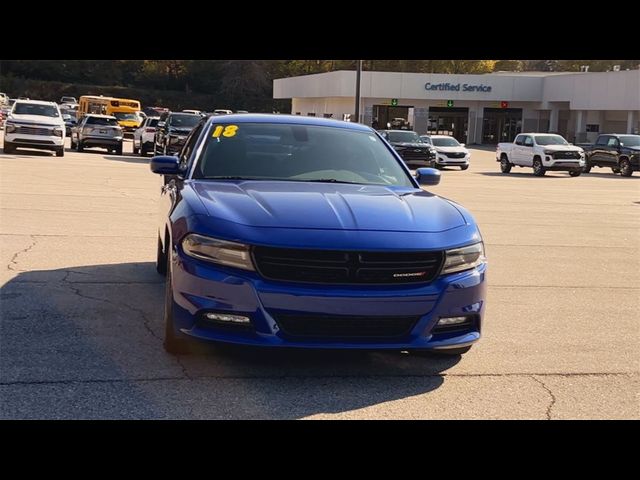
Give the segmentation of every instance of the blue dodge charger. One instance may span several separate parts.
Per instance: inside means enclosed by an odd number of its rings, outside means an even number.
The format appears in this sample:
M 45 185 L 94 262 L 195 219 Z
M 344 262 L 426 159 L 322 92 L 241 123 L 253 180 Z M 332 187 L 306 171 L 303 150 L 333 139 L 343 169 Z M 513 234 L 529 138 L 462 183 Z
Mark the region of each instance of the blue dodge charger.
M 421 189 L 420 185 L 436 185 L 440 179 L 439 171 L 421 167 L 413 177 L 399 155 L 377 132 L 364 125 L 312 117 L 244 114 L 205 118 L 191 133 L 178 156 L 156 156 L 151 161 L 151 171 L 163 175 L 157 250 L 157 272 L 166 275 L 165 308 L 165 349 L 171 353 L 185 353 L 194 339 L 259 346 L 317 348 L 386 349 L 463 354 L 480 338 L 486 294 L 486 262 L 481 234 L 471 214 L 462 206 Z

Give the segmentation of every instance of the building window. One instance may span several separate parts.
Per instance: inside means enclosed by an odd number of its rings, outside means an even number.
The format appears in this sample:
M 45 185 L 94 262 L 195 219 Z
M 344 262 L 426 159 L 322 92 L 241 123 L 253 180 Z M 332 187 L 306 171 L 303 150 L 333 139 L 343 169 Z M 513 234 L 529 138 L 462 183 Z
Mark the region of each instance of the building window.
M 586 127 L 586 132 L 599 132 L 599 125 L 597 124 L 587 124 Z
M 301 115 L 301 112 L 295 112 L 295 115 Z
M 309 112 L 308 111 L 307 116 L 310 116 L 315 117 L 316 115 L 316 113 L 314 112 Z
M 323 116 L 325 118 L 332 118 L 333 114 L 331 113 L 324 113 Z

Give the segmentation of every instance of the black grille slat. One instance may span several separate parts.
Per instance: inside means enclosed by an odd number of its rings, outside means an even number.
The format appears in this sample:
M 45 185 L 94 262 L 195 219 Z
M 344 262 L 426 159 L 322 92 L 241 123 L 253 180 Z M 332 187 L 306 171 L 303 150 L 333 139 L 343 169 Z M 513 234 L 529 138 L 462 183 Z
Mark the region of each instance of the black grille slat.
M 314 283 L 355 284 L 402 284 L 406 283 L 429 282 L 437 276 L 440 270 L 444 256 L 442 251 L 418 252 L 354 252 L 276 248 L 270 247 L 255 247 L 253 253 L 256 266 L 262 277 L 275 280 Z
M 274 314 L 275 319 L 279 326 L 283 335 L 290 337 L 308 337 L 340 339 L 371 338 L 398 338 L 408 335 L 418 321 L 419 317 L 413 316 L 362 316 L 291 314 Z
M 445 155 L 449 158 L 459 159 L 465 157 L 465 153 L 463 152 L 445 152 Z
M 580 159 L 581 157 L 579 152 L 575 152 L 567 151 L 569 152 L 564 152 L 560 151 L 562 152 L 556 152 L 553 154 L 553 158 L 556 159 Z

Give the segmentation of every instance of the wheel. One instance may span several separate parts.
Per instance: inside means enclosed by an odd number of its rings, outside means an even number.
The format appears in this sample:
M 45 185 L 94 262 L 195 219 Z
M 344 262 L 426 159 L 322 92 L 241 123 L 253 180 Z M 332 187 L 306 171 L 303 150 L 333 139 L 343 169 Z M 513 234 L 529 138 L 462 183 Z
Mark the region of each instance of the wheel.
M 61 148 L 56 150 L 55 153 L 57 157 L 63 157 L 65 152 L 64 149 L 64 147 Z
M 587 173 L 588 174 L 591 170 L 592 166 L 587 163 L 585 163 L 585 166 L 583 168 L 583 173 Z
M 141 143 L 139 151 L 140 156 L 146 156 L 147 152 L 146 148 L 144 143 Z
M 620 160 L 620 174 L 625 177 L 629 177 L 632 176 L 633 170 L 630 162 L 628 159 L 624 158 L 624 159 Z
M 620 169 L 616 167 L 612 167 L 611 169 L 614 174 L 618 174 L 620 173 Z
M 5 141 L 4 144 L 3 151 L 5 154 L 9 154 L 14 152 L 16 148 L 11 142 Z
M 134 138 L 133 145 L 133 154 L 138 154 L 139 152 L 139 147 L 138 149 L 135 145 L 135 140 Z
M 577 169 L 575 170 L 569 171 L 569 175 L 572 177 L 576 177 L 581 175 L 582 171 L 581 169 Z
M 166 256 L 162 248 L 162 244 L 159 236 L 158 235 L 157 246 L 156 272 L 161 275 L 166 276 L 167 270 L 167 261 Z
M 78 140 L 77 147 L 77 151 L 79 152 L 83 152 L 84 148 L 84 146 L 81 140 Z
M 166 277 L 165 286 L 164 317 L 165 328 L 164 347 L 165 351 L 171 354 L 184 354 L 189 352 L 189 343 L 187 339 L 179 337 L 176 333 L 173 318 L 173 294 L 172 285 L 171 262 L 171 257 L 168 253 L 166 256 L 166 269 L 167 273 Z M 170 251 L 170 245 L 166 250 Z
M 463 171 L 468 169 L 469 167 L 469 165 L 463 165 L 459 168 Z
M 542 166 L 542 162 L 539 158 L 535 158 L 533 164 L 533 172 L 535 176 L 544 176 L 546 172 L 543 165 Z
M 118 155 L 122 155 L 123 153 L 123 145 L 121 144 L 120 143 L 116 149 L 114 149 L 114 153 Z
M 471 345 L 463 347 L 437 350 L 433 349 L 416 350 L 412 350 L 411 353 L 415 355 L 422 356 L 447 356 L 462 355 L 466 353 L 471 349 Z
M 512 166 L 508 160 L 507 156 L 503 154 L 501 157 L 500 164 L 501 172 L 504 173 L 509 173 L 511 170 Z
M 73 140 L 73 137 L 70 137 L 70 149 L 76 149 L 76 145 Z

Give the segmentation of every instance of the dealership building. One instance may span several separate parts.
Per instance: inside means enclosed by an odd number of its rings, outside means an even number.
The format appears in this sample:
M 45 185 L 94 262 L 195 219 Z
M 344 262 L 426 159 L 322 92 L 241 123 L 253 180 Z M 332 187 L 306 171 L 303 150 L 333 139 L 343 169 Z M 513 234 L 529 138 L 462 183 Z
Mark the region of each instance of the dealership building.
M 573 142 L 593 141 L 599 133 L 640 133 L 640 70 L 604 72 L 502 72 L 478 75 L 468 74 L 439 74 L 384 72 L 362 72 L 361 83 L 360 122 L 382 129 L 401 125 L 421 133 L 454 135 L 460 142 L 472 144 L 492 144 L 503 141 L 512 141 L 518 132 L 556 132 Z M 292 114 L 355 120 L 356 71 L 335 71 L 326 73 L 279 79 L 274 80 L 273 93 L 274 99 L 292 99 Z

